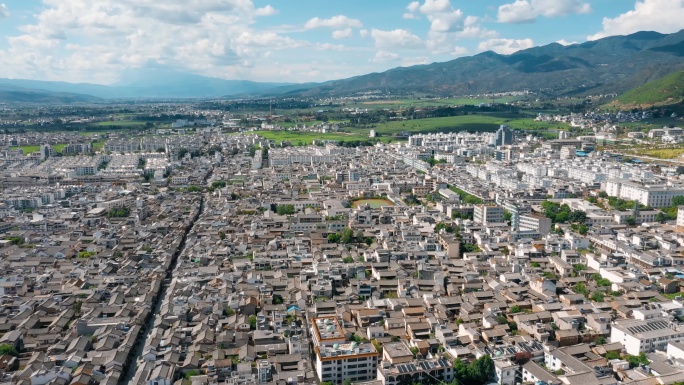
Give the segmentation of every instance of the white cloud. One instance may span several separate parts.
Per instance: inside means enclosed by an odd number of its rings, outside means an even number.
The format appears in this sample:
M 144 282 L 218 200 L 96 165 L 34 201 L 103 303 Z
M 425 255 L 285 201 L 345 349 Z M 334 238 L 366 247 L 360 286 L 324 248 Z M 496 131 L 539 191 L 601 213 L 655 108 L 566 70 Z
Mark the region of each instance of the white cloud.
M 594 35 L 588 37 L 588 40 L 594 40 L 608 36 L 617 35 L 625 35 L 640 31 L 655 31 L 663 33 L 671 33 L 676 32 L 682 29 L 684 17 L 684 0 L 640 0 L 636 1 L 634 9 L 618 16 L 614 18 L 604 18 L 602 23 L 603 27 L 602 31 Z
M 472 38 L 489 39 L 498 37 L 498 32 L 481 27 L 481 19 L 475 16 L 465 16 L 461 10 L 453 7 L 450 0 L 426 0 L 422 3 L 415 1 L 409 4 L 407 9 L 410 13 L 403 16 L 411 15 L 418 18 L 418 13 L 424 15 L 430 22 L 430 27 L 426 41 L 427 48 L 434 54 L 451 54 L 455 51 L 457 52 L 461 49 L 453 43 L 465 38 Z
M 325 28 L 324 27 L 339 29 L 346 27 L 352 27 L 359 28 L 363 26 L 360 20 L 350 18 L 344 15 L 338 15 L 332 17 L 328 19 L 323 19 L 315 17 L 306 22 L 305 29 Z
M 343 51 L 348 49 L 344 45 L 338 44 L 323 43 L 319 43 L 319 44 L 314 45 L 314 48 L 318 50 L 325 51 Z
M 469 50 L 467 48 L 459 46 L 456 46 L 450 53 L 451 55 L 459 57 L 462 56 L 469 54 Z
M 453 9 L 451 5 L 450 0 L 425 0 L 424 4 L 419 8 L 421 12 L 425 14 L 440 13 L 448 12 Z
M 408 20 L 412 19 L 416 19 L 420 18 L 414 13 L 413 13 L 408 12 L 403 14 L 403 19 L 407 19 Z
M 378 51 L 373 59 L 370 60 L 373 62 L 378 62 L 376 63 L 383 62 L 396 61 L 400 59 L 398 54 L 386 51 Z
M 479 51 L 488 51 L 490 50 L 500 54 L 511 54 L 517 51 L 533 47 L 534 43 L 532 39 L 491 39 L 481 42 L 478 46 Z
M 267 5 L 267 6 L 259 8 L 255 10 L 255 16 L 270 16 L 275 15 L 279 13 L 279 11 L 270 5 Z
M 340 30 L 336 30 L 332 32 L 332 37 L 335 39 L 345 39 L 351 37 L 353 32 L 351 28 L 345 28 L 347 29 Z
M 557 17 L 572 14 L 582 14 L 591 12 L 591 5 L 583 0 L 516 0 L 515 2 L 499 6 L 498 10 L 497 19 L 499 22 L 510 23 L 519 23 L 534 22 L 539 16 L 552 17 Z
M 410 12 L 415 12 L 419 10 L 420 6 L 420 2 L 416 1 L 413 2 L 412 2 L 407 6 L 407 10 Z
M 423 42 L 419 37 L 404 29 L 397 29 L 390 31 L 388 31 L 373 29 L 370 34 L 374 38 L 376 47 L 380 49 L 405 48 L 419 48 L 423 47 Z
M 362 37 L 367 37 L 371 34 L 370 33 L 369 31 L 365 29 L 361 29 L 360 31 L 359 29 L 359 35 Z
M 564 46 L 575 45 L 573 44 L 578 44 L 578 42 L 574 41 L 571 42 L 564 39 L 562 39 L 555 42 Z
M 415 57 L 407 58 L 403 59 L 401 65 L 405 67 L 417 65 L 424 65 L 429 63 L 429 58 L 424 56 L 420 56 L 422 57 Z
M 0 3 L 0 19 L 7 18 L 9 17 L 9 11 L 6 5 L 2 3 Z
M 464 29 L 456 34 L 458 38 L 469 38 L 490 39 L 495 38 L 499 36 L 496 31 L 487 29 L 482 27 L 480 23 L 480 18 L 473 16 L 467 16 L 464 21 Z
M 272 32 L 259 33 L 247 32 L 243 32 L 236 40 L 241 46 L 248 46 L 267 47 L 273 49 L 295 48 L 304 46 L 305 44 L 288 37 L 285 37 Z
M 256 17 L 272 14 L 277 11 L 272 7 L 255 8 L 251 0 L 166 0 L 162 2 L 154 0 L 43 0 L 43 6 L 31 24 L 19 27 L 20 32 L 7 38 L 8 48 L 0 50 L 0 66 L 7 77 L 84 82 L 111 83 L 118 81 L 121 73 L 128 69 L 154 66 L 225 78 L 257 78 L 266 72 L 279 70 L 258 60 L 265 52 L 301 48 L 311 44 L 273 32 L 257 31 L 253 26 Z

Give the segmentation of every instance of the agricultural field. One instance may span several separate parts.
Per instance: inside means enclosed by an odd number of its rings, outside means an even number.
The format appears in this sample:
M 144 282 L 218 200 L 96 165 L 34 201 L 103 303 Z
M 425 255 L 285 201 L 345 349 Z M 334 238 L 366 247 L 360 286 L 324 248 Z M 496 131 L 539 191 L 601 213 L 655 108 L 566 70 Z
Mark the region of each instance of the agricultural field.
M 92 143 L 93 147 L 92 151 L 101 151 L 104 147 L 106 141 L 104 140 L 100 140 Z
M 684 147 L 679 147 L 675 148 L 642 148 L 634 149 L 633 153 L 636 155 L 651 157 L 661 159 L 676 159 L 684 155 Z
M 295 145 L 306 145 L 310 144 L 315 140 L 355 141 L 360 141 L 369 140 L 367 129 L 363 134 L 360 129 L 358 133 L 322 133 L 303 131 L 256 131 L 255 133 L 267 139 L 276 141 L 277 142 L 288 141 Z
M 11 147 L 11 149 L 22 149 L 24 152 L 24 154 L 28 154 L 40 151 L 40 147 L 39 145 L 35 145 L 33 146 L 27 146 Z M 65 148 L 67 144 L 65 143 L 60 143 L 62 144 L 58 144 L 52 145 L 52 147 L 54 152 L 59 152 L 61 153 L 64 148 Z
M 10 147 L 11 151 L 12 150 L 20 149 L 23 150 L 24 154 L 29 154 L 40 151 L 40 146 L 38 145 L 35 145 L 31 146 L 22 146 Z
M 108 121 L 98 122 L 94 124 L 94 126 L 105 127 L 116 126 L 129 127 L 140 126 L 144 126 L 145 122 L 130 120 L 122 120 L 118 121 Z
M 569 126 L 564 123 L 554 123 L 536 122 L 531 118 L 514 118 L 485 115 L 463 115 L 460 116 L 411 120 L 392 121 L 373 125 L 377 133 L 381 135 L 390 135 L 404 131 L 411 133 L 449 132 L 470 131 L 478 131 L 476 132 L 488 131 L 493 132 L 502 124 L 506 124 L 515 129 L 531 130 L 565 129 Z
M 347 107 L 368 108 L 404 108 L 413 107 L 417 108 L 426 107 L 454 106 L 463 105 L 477 105 L 491 103 L 508 103 L 521 100 L 521 97 L 511 96 L 510 97 L 494 98 L 458 98 L 436 99 L 417 99 L 395 100 L 383 100 L 360 102 L 347 105 Z
M 541 134 L 551 137 L 557 137 L 557 131 L 568 129 L 569 125 L 565 123 L 552 123 L 538 122 L 528 117 L 493 115 L 465 115 L 449 117 L 389 121 L 385 123 L 370 124 L 362 128 L 356 127 L 343 127 L 343 132 L 325 134 L 305 131 L 258 131 L 254 133 L 276 142 L 289 141 L 296 145 L 306 145 L 317 139 L 344 141 L 369 140 L 368 135 L 371 129 L 375 130 L 378 136 L 376 140 L 387 142 L 401 140 L 393 135 L 403 132 L 411 134 L 423 133 L 468 131 L 475 132 L 493 132 L 502 124 L 506 124 L 515 129 L 537 131 Z

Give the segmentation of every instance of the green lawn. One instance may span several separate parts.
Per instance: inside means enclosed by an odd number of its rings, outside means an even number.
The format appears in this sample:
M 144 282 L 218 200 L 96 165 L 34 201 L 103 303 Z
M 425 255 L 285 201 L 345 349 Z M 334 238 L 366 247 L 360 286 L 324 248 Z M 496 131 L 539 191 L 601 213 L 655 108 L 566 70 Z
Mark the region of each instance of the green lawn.
M 107 128 L 102 128 L 101 131 L 84 131 L 77 133 L 81 136 L 89 136 L 107 134 L 109 131 L 105 129 Z
M 146 124 L 144 122 L 129 120 L 122 120 L 120 121 L 110 121 L 98 122 L 93 125 L 98 126 L 102 126 L 106 127 L 113 126 L 124 126 L 128 127 L 133 126 L 142 126 Z
M 24 154 L 28 154 L 40 151 L 40 146 L 21 146 L 19 147 L 11 147 L 11 149 L 20 149 L 24 150 Z M 62 152 L 62 151 L 67 144 L 65 143 L 60 143 L 62 144 L 58 144 L 52 145 L 53 150 L 56 152 Z
M 315 140 L 355 141 L 360 140 L 369 140 L 368 131 L 364 134 L 360 131 L 356 133 L 325 133 L 327 134 L 304 131 L 258 131 L 254 133 L 267 139 L 276 141 L 277 142 L 288 141 L 295 145 L 305 145 L 310 144 Z
M 25 154 L 29 154 L 40 151 L 40 146 L 36 145 L 32 146 L 24 146 L 10 147 L 11 150 L 22 149 L 24 153 Z
M 101 151 L 103 148 L 106 141 L 104 140 L 98 140 L 100 141 L 93 142 L 93 147 L 92 151 Z

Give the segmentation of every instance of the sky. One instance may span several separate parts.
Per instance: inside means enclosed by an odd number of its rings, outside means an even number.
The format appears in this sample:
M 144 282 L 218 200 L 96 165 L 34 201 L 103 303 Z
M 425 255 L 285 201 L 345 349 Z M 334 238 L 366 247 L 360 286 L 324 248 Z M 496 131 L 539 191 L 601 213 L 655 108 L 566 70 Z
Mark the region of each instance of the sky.
M 382 71 L 396 67 L 447 61 L 489 50 L 508 55 L 522 49 L 552 43 L 571 44 L 644 30 L 672 33 L 684 28 L 684 0 L 341 0 L 0 0 L 0 78 L 34 79 L 80 83 L 115 84 L 125 82 L 143 69 L 160 69 L 226 79 L 297 83 L 323 81 Z

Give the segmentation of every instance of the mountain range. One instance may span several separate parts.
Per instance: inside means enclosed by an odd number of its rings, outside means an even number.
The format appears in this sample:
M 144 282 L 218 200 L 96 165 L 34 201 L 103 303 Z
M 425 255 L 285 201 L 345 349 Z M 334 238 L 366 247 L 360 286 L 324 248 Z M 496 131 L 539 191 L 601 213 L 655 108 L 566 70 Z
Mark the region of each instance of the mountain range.
M 138 69 L 127 73 L 124 77 L 126 81 L 107 86 L 95 84 L 58 82 L 18 79 L 0 79 L 0 91 L 7 89 L 20 89 L 25 92 L 31 91 L 35 95 L 42 95 L 44 99 L 66 97 L 65 102 L 94 100 L 99 99 L 127 99 L 150 98 L 164 99 L 193 98 L 213 98 L 232 97 L 240 95 L 253 95 L 279 87 L 288 87 L 290 83 L 265 83 L 237 80 L 226 80 L 179 72 L 167 69 Z M 0 92 L 0 101 L 5 99 Z M 62 94 L 61 96 L 53 95 L 56 93 Z
M 61 100 L 65 102 L 123 98 L 213 98 L 298 96 L 303 97 L 348 96 L 363 92 L 377 92 L 394 95 L 408 95 L 456 96 L 500 92 L 529 90 L 548 96 L 565 96 L 621 93 L 684 68 L 684 30 L 671 34 L 662 34 L 655 32 L 640 32 L 625 36 L 613 36 L 594 41 L 566 46 L 556 43 L 519 51 L 510 55 L 502 55 L 490 51 L 445 62 L 392 69 L 381 73 L 375 73 L 322 83 L 294 84 L 225 80 L 181 73 L 168 69 L 136 70 L 126 76 L 127 82 L 109 86 L 26 80 L 0 79 L 0 101 L 24 101 L 33 95 L 37 101 Z
M 441 96 L 478 94 L 496 92 L 531 90 L 554 96 L 621 93 L 684 67 L 684 30 L 668 35 L 654 32 L 640 32 L 626 36 L 614 36 L 584 43 L 565 46 L 555 43 L 519 51 L 510 55 L 502 55 L 489 51 L 474 56 L 459 58 L 448 62 L 394 69 L 381 73 L 375 73 L 332 82 L 303 91 L 304 95 L 344 95 L 364 91 L 378 91 L 396 94 L 421 93 Z

